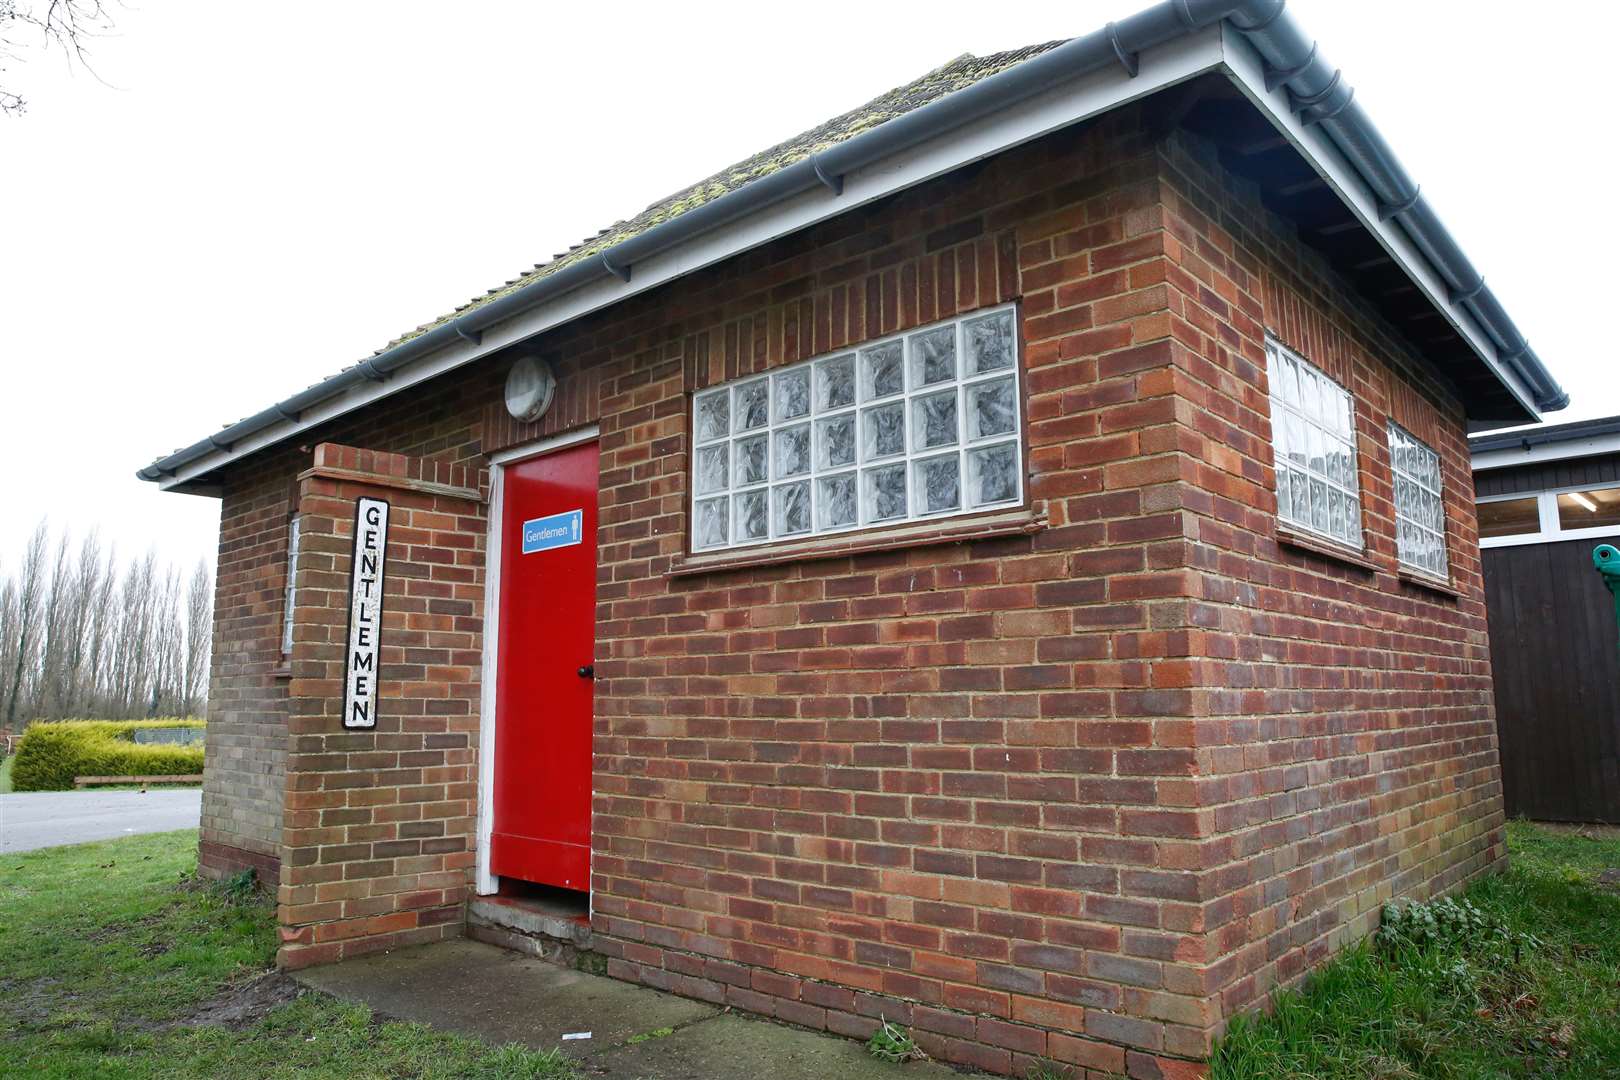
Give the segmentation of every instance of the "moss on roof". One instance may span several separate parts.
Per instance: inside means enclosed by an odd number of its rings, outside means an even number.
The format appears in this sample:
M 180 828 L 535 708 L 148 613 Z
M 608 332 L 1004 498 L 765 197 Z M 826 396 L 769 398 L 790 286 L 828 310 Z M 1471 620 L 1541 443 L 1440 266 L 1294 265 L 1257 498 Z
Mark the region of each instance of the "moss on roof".
M 374 356 L 551 274 L 823 150 L 1042 53 L 1063 42 L 1053 41 L 978 57 L 967 53 L 840 116 L 758 153 L 647 207 L 634 217 L 621 221 L 448 313 L 390 342 Z

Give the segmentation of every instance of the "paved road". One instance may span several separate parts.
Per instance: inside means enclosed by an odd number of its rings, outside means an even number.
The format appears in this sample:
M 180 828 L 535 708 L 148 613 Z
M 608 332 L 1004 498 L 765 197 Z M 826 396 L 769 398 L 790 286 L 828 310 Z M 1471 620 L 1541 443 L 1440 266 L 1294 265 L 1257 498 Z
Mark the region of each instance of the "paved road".
M 0 852 L 7 853 L 130 835 L 196 827 L 200 819 L 200 789 L 153 789 L 144 793 L 130 790 L 102 791 L 43 792 L 0 795 Z

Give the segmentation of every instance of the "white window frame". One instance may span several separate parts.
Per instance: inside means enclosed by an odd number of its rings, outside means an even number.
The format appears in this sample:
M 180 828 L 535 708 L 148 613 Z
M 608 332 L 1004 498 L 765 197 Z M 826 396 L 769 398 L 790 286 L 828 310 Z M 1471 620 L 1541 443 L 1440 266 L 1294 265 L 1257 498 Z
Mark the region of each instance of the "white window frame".
M 284 659 L 290 657 L 292 651 L 296 594 L 296 574 L 301 535 L 301 515 L 295 514 L 289 518 L 285 585 L 283 594 L 284 606 L 282 616 L 281 653 Z
M 1025 424 L 1019 322 L 1015 303 L 985 308 L 852 345 L 756 375 L 743 376 L 694 393 L 689 412 L 693 448 L 689 469 L 689 550 L 694 554 L 709 555 L 956 518 L 1022 506 L 1026 499 Z M 1014 455 L 1013 496 L 975 505 L 970 500 L 969 457 L 975 450 L 1010 446 Z M 970 395 L 973 387 L 1011 379 L 1013 400 L 1012 430 L 969 438 Z M 1010 322 L 1011 365 L 984 372 L 968 373 L 967 326 L 1003 316 Z M 914 402 L 949 389 L 957 393 L 956 438 L 949 446 L 919 449 Z M 912 341 L 946 328 L 954 331 L 955 373 L 952 379 L 920 386 L 916 377 Z M 875 469 L 899 465 L 906 470 L 906 513 L 881 519 L 870 519 L 866 492 L 867 474 Z M 869 409 L 897 404 L 902 406 L 905 437 L 903 453 L 868 458 L 863 427 Z M 954 456 L 958 480 L 958 506 L 930 512 L 922 506 L 918 477 L 921 465 Z M 828 409 L 817 408 L 819 365 L 848 357 L 853 358 L 856 396 L 852 403 Z M 870 397 L 863 355 L 895 343 L 901 344 L 902 392 Z M 856 480 L 856 521 L 832 526 L 821 524 L 821 479 L 850 475 Z M 809 531 L 777 533 L 776 490 L 801 481 L 808 482 L 811 494 Z M 855 458 L 852 464 L 821 467 L 821 420 L 848 416 L 854 421 Z M 789 477 L 777 476 L 777 433 L 803 425 L 810 429 L 810 471 Z M 721 496 L 728 498 L 728 542 L 698 547 L 699 505 Z M 737 485 L 738 442 L 762 436 L 768 440 L 766 481 Z M 763 382 L 767 385 L 768 420 L 764 426 L 740 431 L 735 390 Z M 809 413 L 783 420 L 777 414 L 776 385 L 807 372 L 811 397 Z M 738 496 L 763 492 L 767 500 L 767 535 L 738 539 Z M 726 435 L 700 440 L 699 405 L 717 394 L 730 394 Z M 699 492 L 699 454 L 725 446 L 728 484 L 722 489 Z
M 1412 572 L 1443 580 L 1450 580 L 1448 517 L 1444 500 L 1443 463 L 1436 449 L 1393 420 L 1387 423 L 1387 430 L 1391 472 L 1391 500 L 1394 512 L 1398 565 Z M 1400 540 L 1400 525 L 1404 519 L 1413 527 L 1438 538 L 1442 565 L 1440 571 L 1408 560 Z M 1403 479 L 1434 498 L 1438 504 L 1440 516 L 1440 528 L 1438 533 L 1431 527 L 1403 512 L 1399 497 L 1399 481 Z M 1395 451 L 1397 434 L 1435 457 L 1437 487 L 1430 488 L 1426 480 L 1400 468 Z
M 1557 503 L 1558 496 L 1569 493 L 1620 488 L 1620 482 L 1598 482 L 1476 498 L 1476 505 L 1491 503 L 1537 499 L 1539 528 L 1537 532 L 1497 537 L 1481 537 L 1479 542 L 1482 549 L 1600 538 L 1620 537 L 1620 526 L 1601 526 L 1583 529 L 1564 529 L 1561 524 Z
M 1357 552 L 1365 551 L 1364 503 L 1359 488 L 1360 451 L 1355 397 L 1349 390 L 1316 365 L 1268 333 L 1266 337 L 1268 389 L 1278 504 L 1277 517 L 1282 525 Z M 1288 401 L 1282 394 L 1278 378 L 1282 357 L 1288 358 L 1343 394 L 1348 408 L 1348 439 Z M 1294 516 L 1291 496 L 1285 499 L 1285 490 L 1291 493 L 1291 485 L 1284 482 L 1284 469 L 1305 473 L 1307 479 L 1322 482 L 1325 491 L 1336 491 L 1350 503 L 1347 515 L 1353 510 L 1354 540 Z M 1326 472 L 1287 458 L 1283 453 L 1281 434 L 1289 416 L 1296 419 L 1305 433 L 1314 428 L 1338 443 L 1348 442 L 1350 453 L 1350 488 L 1333 479 Z

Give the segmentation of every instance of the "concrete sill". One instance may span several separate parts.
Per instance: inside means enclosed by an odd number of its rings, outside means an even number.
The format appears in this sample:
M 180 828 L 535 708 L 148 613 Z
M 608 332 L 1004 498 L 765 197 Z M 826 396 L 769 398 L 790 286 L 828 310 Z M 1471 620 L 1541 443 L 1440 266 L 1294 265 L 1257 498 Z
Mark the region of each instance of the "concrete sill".
M 671 578 L 772 565 L 793 561 L 832 558 L 909 547 L 918 547 L 1036 533 L 1046 529 L 1047 519 L 1044 511 L 1022 508 L 942 521 L 911 522 L 901 526 L 745 549 L 686 556 L 675 560 L 667 573 Z
M 1438 578 L 1402 567 L 1397 572 L 1399 579 L 1408 584 L 1456 600 L 1462 599 L 1464 594 L 1448 580 Z
M 1276 537 L 1279 544 L 1333 560 L 1369 573 L 1377 573 L 1381 568 L 1366 557 L 1364 550 L 1352 548 L 1317 536 L 1294 529 L 1280 523 L 1276 527 Z

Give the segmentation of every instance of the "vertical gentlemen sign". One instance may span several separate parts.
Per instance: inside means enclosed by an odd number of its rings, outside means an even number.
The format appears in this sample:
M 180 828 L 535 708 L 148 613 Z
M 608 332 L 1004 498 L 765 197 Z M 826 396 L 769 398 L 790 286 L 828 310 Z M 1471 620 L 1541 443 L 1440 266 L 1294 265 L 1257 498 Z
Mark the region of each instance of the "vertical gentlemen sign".
M 346 676 L 343 722 L 345 728 L 370 728 L 376 725 L 378 697 L 378 660 L 383 604 L 384 567 L 390 503 L 382 500 L 362 497 L 357 503 L 350 587 L 349 623 L 345 659 Z

